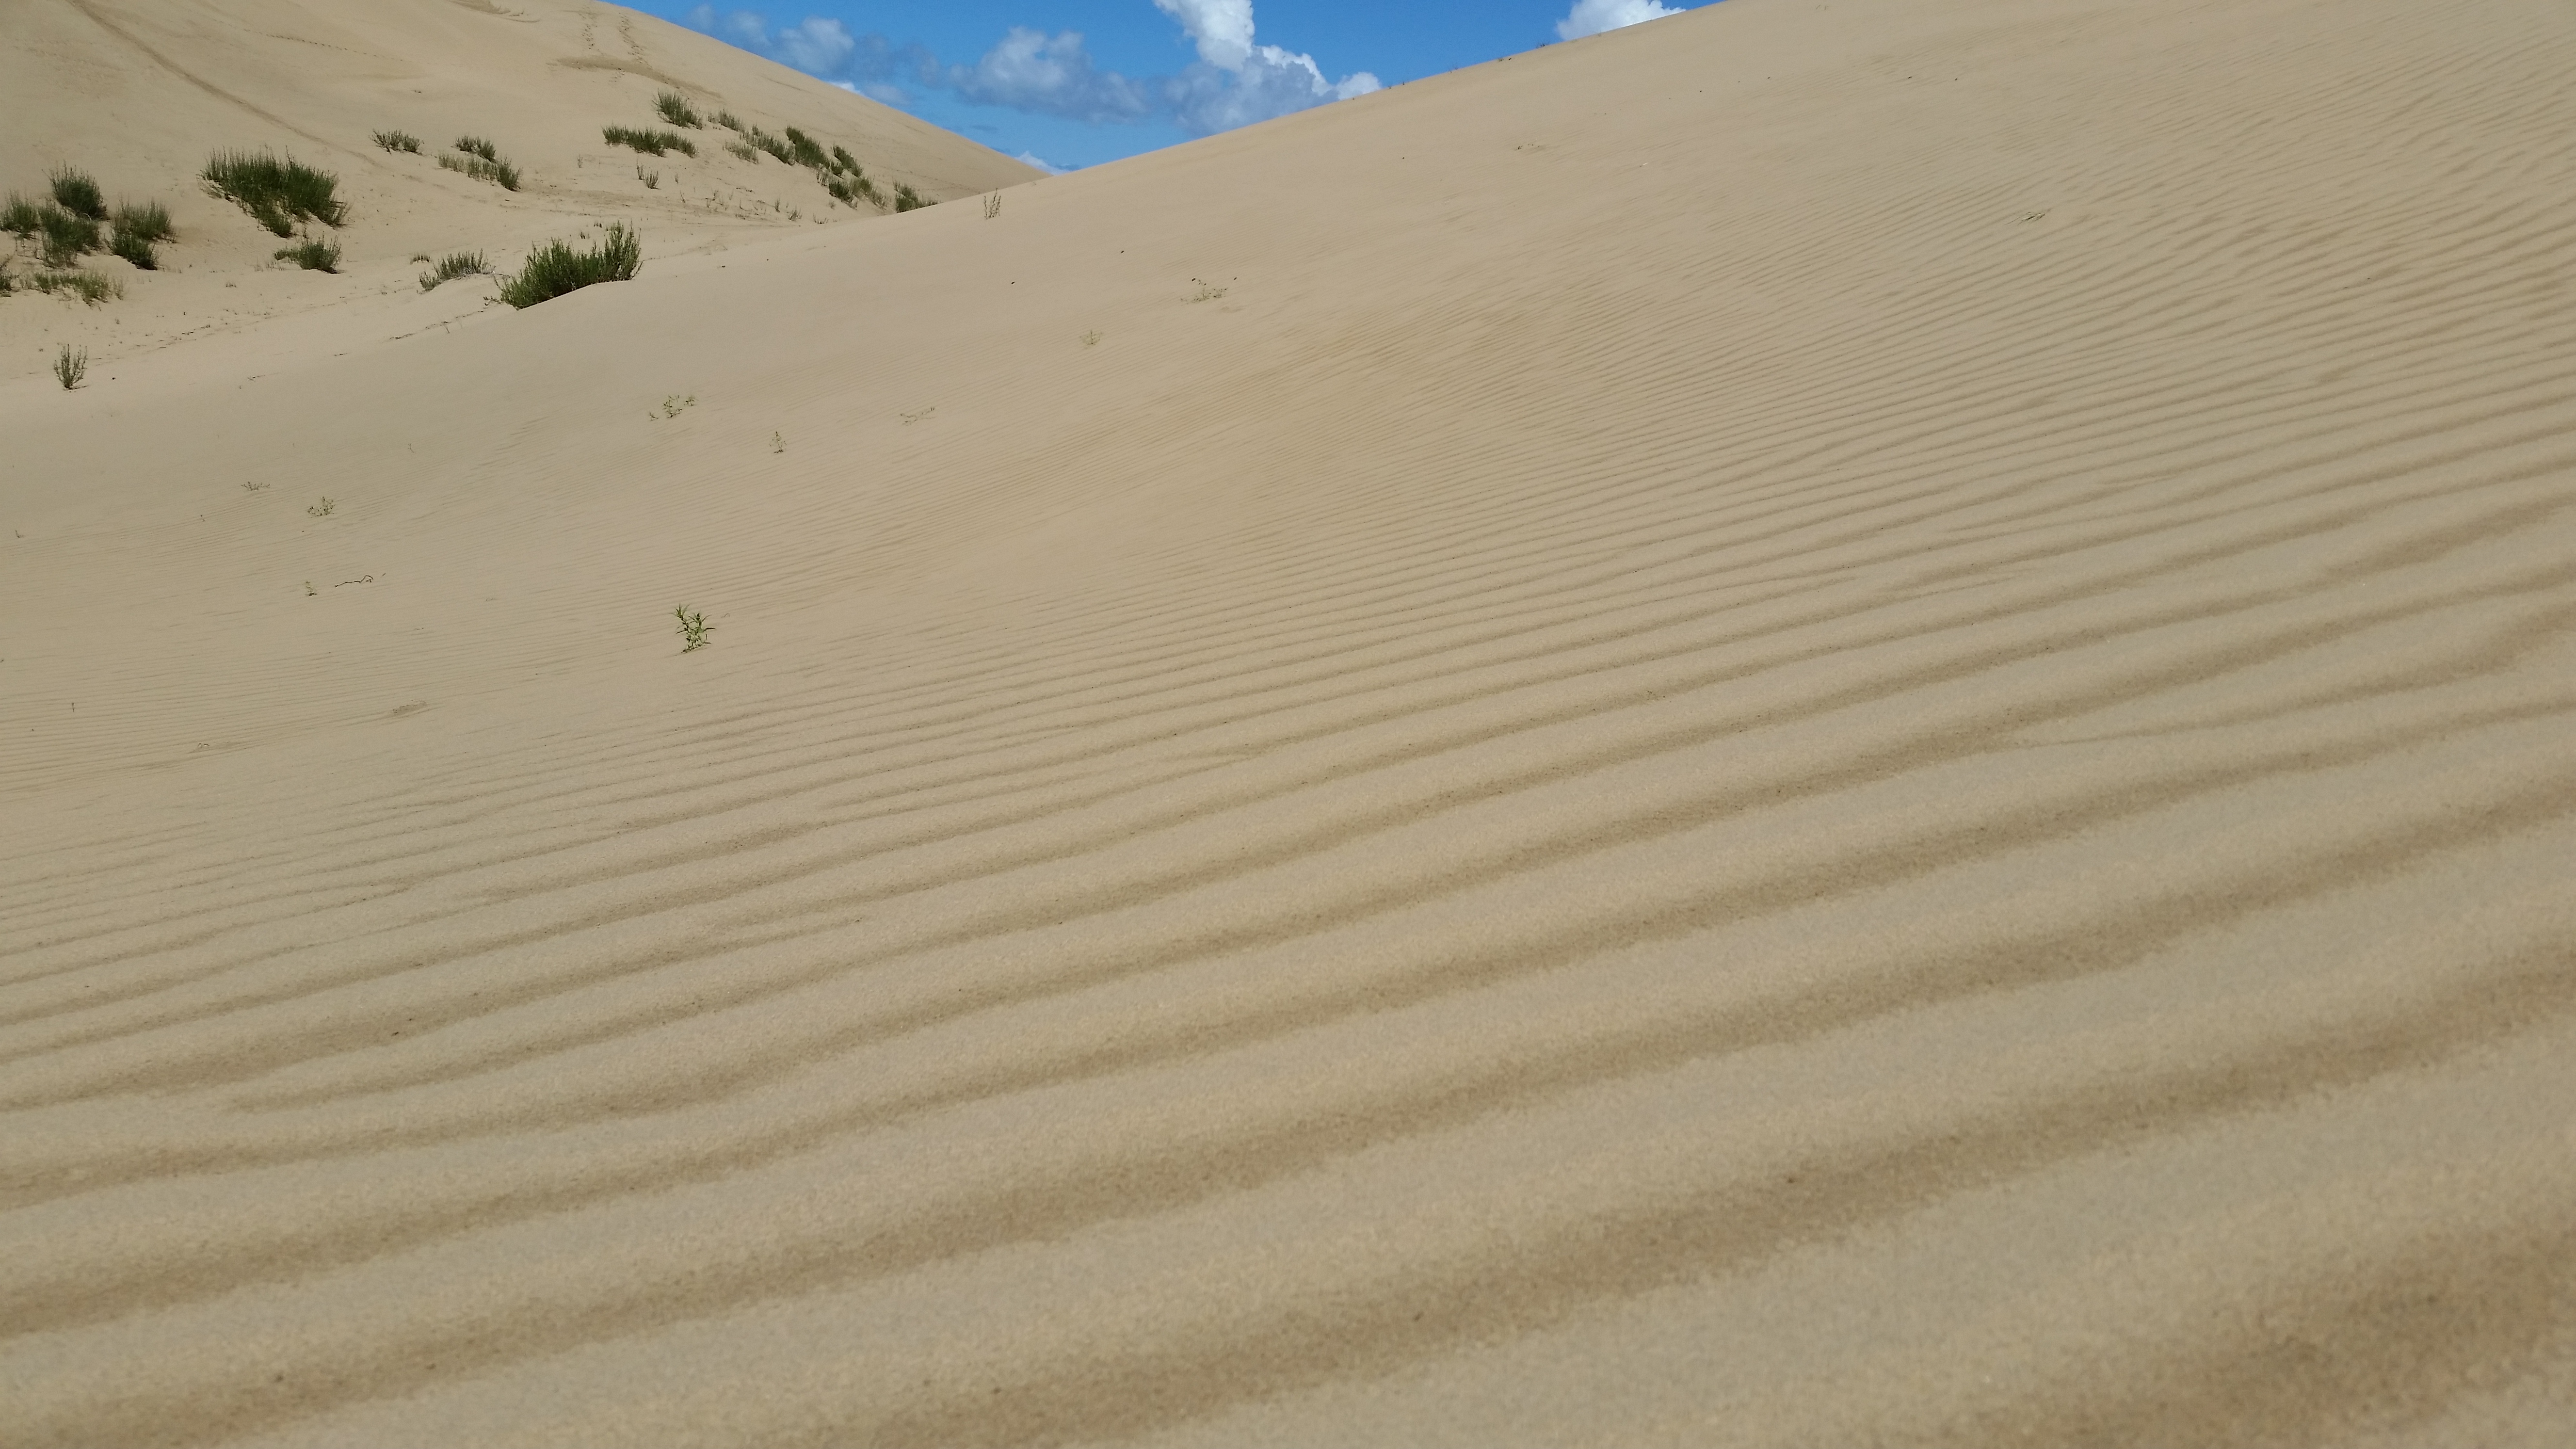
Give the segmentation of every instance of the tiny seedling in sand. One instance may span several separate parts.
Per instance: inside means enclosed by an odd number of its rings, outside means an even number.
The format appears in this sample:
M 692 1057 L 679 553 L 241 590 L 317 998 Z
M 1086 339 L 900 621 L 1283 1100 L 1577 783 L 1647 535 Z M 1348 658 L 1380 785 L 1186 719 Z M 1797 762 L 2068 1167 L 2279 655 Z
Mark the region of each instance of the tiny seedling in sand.
M 639 166 L 637 170 L 637 176 L 648 189 L 658 189 L 660 178 L 660 172 L 649 172 Z
M 54 364 L 54 373 L 63 388 L 68 391 L 79 387 L 86 374 L 88 355 L 85 348 L 77 350 L 65 343 L 60 349 Z
M 419 154 L 422 143 L 418 137 L 399 130 L 378 130 L 373 133 L 374 142 L 384 151 Z
M 311 580 L 307 579 L 304 583 L 304 588 L 308 597 L 318 596 L 318 591 Z
M 1096 346 L 1102 339 L 1103 335 L 1100 331 L 1095 329 L 1084 332 L 1081 337 L 1082 344 L 1086 347 Z
M 983 201 L 984 219 L 989 220 L 997 218 L 1002 208 L 1002 197 L 998 192 L 986 196 Z
M 770 442 L 770 448 L 773 453 L 781 453 L 785 451 L 782 434 L 774 430 Z
M 255 492 L 263 490 L 271 485 L 254 481 L 245 481 L 241 486 L 247 492 Z
M 336 508 L 336 501 L 326 496 L 319 499 L 316 504 L 307 507 L 308 514 L 317 518 L 330 516 Z
M 659 406 L 658 414 L 648 412 L 648 419 L 665 419 L 674 418 L 696 402 L 694 395 L 683 397 L 679 395 L 668 395 Z
M 1221 298 L 1226 295 L 1227 289 L 1213 286 L 1196 278 L 1191 279 L 1198 283 L 1198 291 L 1186 300 L 1193 305 Z
M 688 609 L 684 606 L 675 606 L 674 612 L 678 622 L 678 631 L 684 641 L 682 652 L 692 652 L 707 645 L 707 637 L 713 627 L 705 622 L 701 612 Z

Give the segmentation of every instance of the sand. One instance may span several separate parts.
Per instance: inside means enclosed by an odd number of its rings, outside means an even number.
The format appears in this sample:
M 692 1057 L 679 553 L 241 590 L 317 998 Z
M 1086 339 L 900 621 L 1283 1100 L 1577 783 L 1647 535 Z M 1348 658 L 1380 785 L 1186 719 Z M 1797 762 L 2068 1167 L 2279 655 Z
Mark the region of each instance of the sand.
M 1732 0 L 1145 157 L 909 214 L 652 249 L 637 281 L 413 328 L 362 298 L 131 353 L 76 393 L 32 371 L 1 382 L 0 1392 L 10 1444 L 2556 1444 L 2576 1419 L 2576 713 L 2576 17 L 2548 2 Z M 703 610 L 709 647 L 681 653 L 672 607 Z

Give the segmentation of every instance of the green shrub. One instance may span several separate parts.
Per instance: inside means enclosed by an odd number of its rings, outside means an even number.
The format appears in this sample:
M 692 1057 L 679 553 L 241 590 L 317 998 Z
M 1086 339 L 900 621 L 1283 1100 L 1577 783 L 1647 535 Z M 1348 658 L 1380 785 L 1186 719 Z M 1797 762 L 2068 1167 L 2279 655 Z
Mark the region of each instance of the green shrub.
M 153 249 L 155 243 L 173 238 L 176 234 L 166 210 L 158 201 L 140 205 L 120 204 L 113 215 L 113 236 L 109 249 L 139 269 L 157 270 L 157 257 Z
M 863 170 L 853 156 L 844 148 L 836 144 L 832 148 L 832 154 L 835 163 L 834 170 L 845 170 L 853 177 L 864 176 Z
M 37 208 L 38 244 L 43 265 L 53 268 L 74 266 L 80 256 L 102 250 L 104 246 L 101 228 L 96 220 L 70 212 L 50 202 Z
M 0 229 L 23 238 L 32 238 L 41 228 L 41 211 L 38 205 L 15 193 L 10 193 L 4 206 L 0 206 Z
M 275 259 L 294 261 L 300 268 L 335 274 L 343 253 L 337 241 L 327 242 L 317 238 L 307 237 L 295 244 L 278 250 L 273 254 Z
M 507 190 L 518 191 L 522 175 L 512 163 L 489 159 L 476 154 L 459 157 L 444 154 L 437 159 L 441 167 L 464 174 L 474 179 L 493 181 Z
M 714 112 L 710 119 L 718 126 L 740 133 L 745 129 L 743 123 L 727 109 Z
M 490 140 L 470 135 L 459 136 L 455 144 L 455 149 L 466 154 L 478 156 L 487 161 L 498 161 L 497 149 Z
M 658 114 L 671 124 L 694 129 L 702 126 L 703 122 L 686 97 L 675 91 L 666 89 L 658 93 L 655 104 Z
M 453 252 L 438 261 L 432 269 L 420 275 L 420 287 L 425 292 L 432 290 L 444 282 L 468 275 L 490 275 L 492 270 L 485 256 L 479 252 Z
M 500 299 L 515 308 L 525 308 L 593 284 L 631 280 L 641 267 L 640 237 L 620 223 L 607 227 L 600 245 L 588 251 L 577 251 L 561 240 L 550 241 L 533 250 L 516 276 L 504 280 L 499 292 Z
M 52 199 L 67 212 L 90 221 L 107 220 L 108 211 L 97 183 L 85 173 L 71 167 L 63 167 L 52 172 L 49 178 Z
M 336 177 L 287 158 L 282 161 L 270 153 L 223 152 L 212 157 L 201 176 L 212 193 L 235 202 L 278 237 L 292 236 L 294 220 L 306 220 L 336 227 L 346 223 L 346 207 L 335 197 Z
M 800 129 L 790 126 L 784 131 L 793 162 L 821 171 L 831 170 L 831 159 L 818 143 Z
M 399 130 L 379 130 L 372 133 L 375 144 L 385 151 L 419 154 L 422 143 L 418 137 Z
M 697 153 L 693 142 L 672 132 L 644 130 L 618 126 L 603 127 L 603 135 L 606 142 L 657 156 L 675 150 L 694 158 Z
M 932 200 L 921 195 L 907 183 L 899 183 L 896 188 L 894 205 L 897 212 L 904 212 L 915 209 L 925 208 L 936 204 Z
M 755 162 L 759 159 L 760 151 L 746 142 L 737 141 L 726 144 L 725 149 L 745 161 Z
M 37 272 L 29 278 L 29 283 L 39 291 L 49 294 L 68 292 L 89 305 L 96 306 L 111 298 L 122 298 L 123 292 L 121 284 L 95 273 L 84 270 Z

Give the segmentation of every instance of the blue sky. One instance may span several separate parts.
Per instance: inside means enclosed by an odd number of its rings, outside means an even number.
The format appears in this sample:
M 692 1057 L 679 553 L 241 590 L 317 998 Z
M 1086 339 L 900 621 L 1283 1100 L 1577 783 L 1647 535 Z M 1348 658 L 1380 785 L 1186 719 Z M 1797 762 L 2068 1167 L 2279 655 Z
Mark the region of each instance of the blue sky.
M 1092 165 L 1375 89 L 1689 8 L 1694 0 L 1260 0 L 1198 0 L 731 0 L 625 0 L 630 4 L 874 96 L 1007 153 L 1060 168 Z

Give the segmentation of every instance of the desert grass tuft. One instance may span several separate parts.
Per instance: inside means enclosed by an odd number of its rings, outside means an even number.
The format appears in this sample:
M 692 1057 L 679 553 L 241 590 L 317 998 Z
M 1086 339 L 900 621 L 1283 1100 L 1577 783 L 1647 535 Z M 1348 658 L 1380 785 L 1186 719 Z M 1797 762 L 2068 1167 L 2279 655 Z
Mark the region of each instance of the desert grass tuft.
M 36 209 L 37 233 L 35 239 L 43 265 L 53 268 L 74 266 L 80 256 L 105 249 L 101 229 L 96 220 L 69 211 L 55 204 L 48 203 Z
M 929 207 L 937 203 L 917 192 L 907 183 L 897 183 L 894 205 L 897 213 Z
M 234 201 L 277 236 L 291 236 L 296 219 L 337 226 L 346 224 L 346 206 L 335 197 L 336 177 L 287 158 L 282 160 L 269 153 L 221 152 L 212 157 L 201 175 L 212 194 Z
M 756 162 L 762 153 L 747 142 L 738 141 L 726 143 L 725 149 L 746 162 Z
M 384 151 L 419 154 L 422 143 L 417 136 L 398 130 L 378 130 L 373 133 L 374 142 Z
M 532 251 L 518 273 L 502 282 L 499 299 L 516 308 L 525 308 L 594 284 L 631 280 L 641 267 L 641 237 L 620 223 L 608 226 L 598 247 L 580 252 L 562 240 L 549 241 Z
M 279 249 L 273 254 L 275 259 L 292 261 L 301 268 L 336 274 L 342 255 L 341 246 L 335 241 L 326 241 L 309 236 L 288 247 Z
M 715 125 L 740 133 L 744 130 L 744 125 L 730 110 L 721 110 L 712 114 L 710 118 Z
M 37 291 L 49 294 L 69 293 L 92 307 L 123 296 L 123 286 L 114 280 L 86 270 L 40 271 L 26 279 Z
M 85 348 L 76 350 L 66 343 L 60 346 L 53 370 L 64 391 L 78 388 L 85 376 L 88 363 L 88 355 Z
M 120 204 L 113 215 L 113 235 L 109 250 L 141 270 L 157 270 L 157 256 L 153 249 L 155 243 L 175 238 L 175 230 L 165 209 L 159 202 L 148 202 L 140 205 Z
M 453 252 L 440 259 L 429 271 L 422 273 L 419 280 L 422 291 L 427 292 L 448 281 L 471 275 L 491 275 L 493 270 L 482 252 Z
M 82 171 L 69 167 L 61 167 L 52 172 L 49 178 L 50 193 L 55 203 L 71 214 L 93 221 L 107 220 L 108 212 L 103 195 L 95 180 Z
M 666 121 L 674 125 L 695 129 L 703 126 L 703 120 L 686 97 L 676 91 L 665 89 L 658 93 L 655 102 L 656 111 Z
M 705 622 L 702 612 L 691 610 L 683 606 L 675 606 L 674 613 L 678 623 L 678 631 L 683 639 L 682 653 L 690 652 L 705 647 L 708 641 L 706 637 L 714 627 Z
M 0 230 L 25 238 L 33 238 L 42 228 L 40 205 L 12 192 L 0 207 Z
M 437 161 L 442 168 L 461 173 L 473 179 L 492 181 L 510 191 L 518 191 L 522 175 L 512 163 L 485 158 L 477 153 L 463 156 L 441 155 Z
M 455 149 L 466 154 L 478 156 L 487 161 L 498 161 L 497 149 L 491 140 L 470 135 L 460 136 L 455 143 Z
M 676 151 L 693 158 L 698 154 L 693 142 L 670 131 L 654 131 L 618 126 L 603 127 L 603 137 L 609 144 L 626 146 L 639 152 L 660 156 L 669 151 Z

